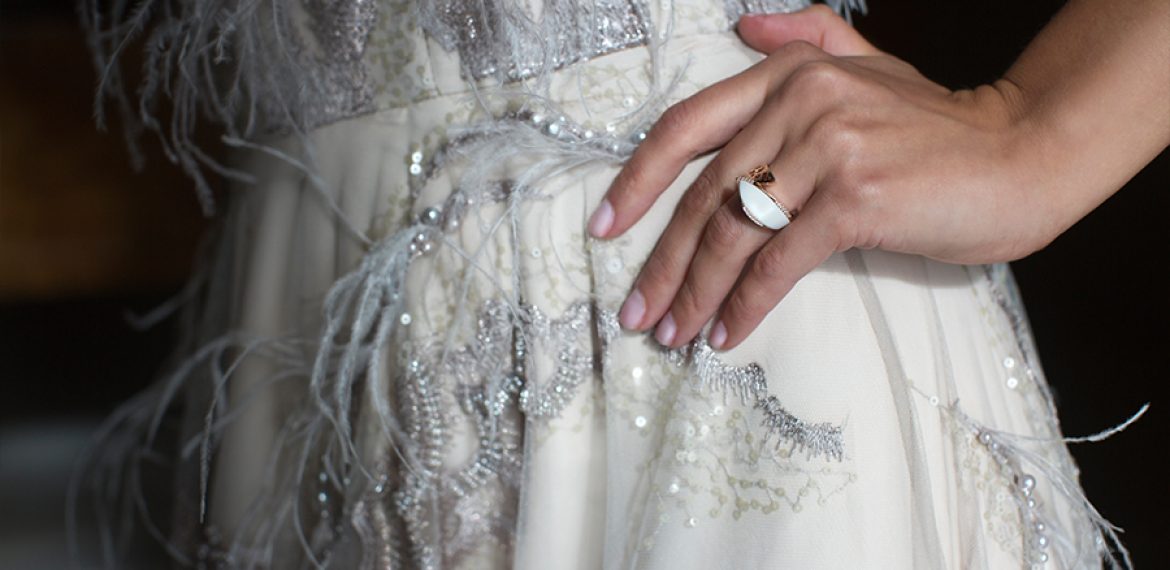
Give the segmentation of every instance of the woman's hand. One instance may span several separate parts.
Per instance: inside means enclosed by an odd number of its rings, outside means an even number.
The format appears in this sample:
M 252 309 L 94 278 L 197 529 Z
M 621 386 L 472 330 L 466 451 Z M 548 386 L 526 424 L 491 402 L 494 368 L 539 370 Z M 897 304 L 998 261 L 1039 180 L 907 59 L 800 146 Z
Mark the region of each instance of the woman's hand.
M 921 76 L 913 67 L 874 48 L 832 11 L 820 5 L 796 14 L 750 17 L 741 20 L 738 31 L 751 47 L 771 55 L 747 70 L 710 87 L 668 109 L 616 179 L 588 225 L 593 236 L 611 239 L 637 222 L 692 158 L 723 147 L 686 191 L 621 310 L 620 321 L 626 329 L 645 330 L 657 323 L 656 339 L 670 348 L 687 343 L 720 310 L 708 339 L 713 347 L 727 349 L 740 343 L 801 278 L 835 252 L 857 247 L 920 254 L 947 262 L 976 263 L 1013 260 L 1041 248 L 1081 215 L 1065 211 L 1047 183 L 1043 148 L 1018 117 L 1012 83 L 1006 82 L 955 93 Z M 796 215 L 793 223 L 776 233 L 755 225 L 743 214 L 734 179 L 761 164 L 769 164 L 776 178 L 768 190 Z

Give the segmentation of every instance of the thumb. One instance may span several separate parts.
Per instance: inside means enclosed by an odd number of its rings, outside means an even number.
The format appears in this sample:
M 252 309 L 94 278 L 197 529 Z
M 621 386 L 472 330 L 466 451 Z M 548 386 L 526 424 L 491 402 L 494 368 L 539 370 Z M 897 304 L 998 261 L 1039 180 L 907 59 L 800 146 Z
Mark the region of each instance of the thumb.
M 819 47 L 831 55 L 846 56 L 877 55 L 879 51 L 830 8 L 822 3 L 800 11 L 786 14 L 747 14 L 738 21 L 738 31 L 742 39 L 749 47 L 766 54 L 773 52 L 791 41 L 804 41 Z

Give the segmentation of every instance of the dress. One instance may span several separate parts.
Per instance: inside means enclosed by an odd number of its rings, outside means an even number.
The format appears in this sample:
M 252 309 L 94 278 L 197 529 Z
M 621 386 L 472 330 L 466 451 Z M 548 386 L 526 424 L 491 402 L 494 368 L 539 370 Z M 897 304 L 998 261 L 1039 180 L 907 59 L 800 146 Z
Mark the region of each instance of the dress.
M 180 566 L 262 568 L 1076 568 L 1099 566 L 1114 533 L 1083 497 L 1007 266 L 964 267 L 878 251 L 838 253 L 804 279 L 741 346 L 720 354 L 701 337 L 680 350 L 662 350 L 649 336 L 619 330 L 615 314 L 684 189 L 710 157 L 695 160 L 631 232 L 611 242 L 587 238 L 585 221 L 647 128 L 666 107 L 760 59 L 730 31 L 740 13 L 799 9 L 801 0 L 549 0 L 538 2 L 435 0 L 310 0 L 259 4 L 200 0 L 153 13 L 144 101 L 169 91 L 175 111 L 155 125 L 178 162 L 201 181 L 222 173 L 234 183 L 217 237 L 187 295 L 187 339 L 172 372 L 110 419 L 82 480 L 112 490 L 112 514 L 147 524 Z M 135 505 L 145 449 L 170 449 L 174 491 L 166 508 L 148 500 Z M 227 170 L 205 158 L 186 136 L 199 113 L 220 124 L 240 158 Z M 118 41 L 140 14 L 123 6 L 86 16 L 103 70 Z

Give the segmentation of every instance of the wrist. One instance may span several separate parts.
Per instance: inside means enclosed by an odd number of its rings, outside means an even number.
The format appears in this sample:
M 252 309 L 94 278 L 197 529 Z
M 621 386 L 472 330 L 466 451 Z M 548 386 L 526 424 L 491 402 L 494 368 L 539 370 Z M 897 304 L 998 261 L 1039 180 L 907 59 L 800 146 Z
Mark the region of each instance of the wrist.
M 990 182 L 999 188 L 999 195 L 1005 197 L 1004 208 L 1017 211 L 1000 213 L 1010 217 L 1026 212 L 1027 228 L 1018 233 L 1010 258 L 1019 258 L 1045 247 L 1084 215 L 1094 204 L 1083 204 L 1076 198 L 1084 193 L 1075 190 L 1083 181 L 1077 179 L 1072 163 L 1076 162 L 1075 144 L 1070 147 L 1068 133 L 1062 133 L 1060 122 L 1052 120 L 1051 110 L 1044 108 L 1043 99 L 1008 75 L 992 83 L 975 89 L 974 102 L 984 120 L 983 124 L 992 134 L 991 165 L 997 172 L 991 176 Z

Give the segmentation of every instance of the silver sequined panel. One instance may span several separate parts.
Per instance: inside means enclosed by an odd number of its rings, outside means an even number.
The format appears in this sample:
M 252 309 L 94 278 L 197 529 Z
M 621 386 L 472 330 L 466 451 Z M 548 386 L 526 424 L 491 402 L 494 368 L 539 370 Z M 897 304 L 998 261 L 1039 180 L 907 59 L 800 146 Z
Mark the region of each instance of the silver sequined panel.
M 647 45 L 656 27 L 667 28 L 670 21 L 655 22 L 646 0 L 544 0 L 539 18 L 521 2 L 502 0 L 439 0 L 417 3 L 412 13 L 380 16 L 418 18 L 419 27 L 446 50 L 458 54 L 464 78 L 471 80 L 494 77 L 504 81 L 516 81 L 558 70 L 572 64 L 625 49 Z M 321 96 L 306 113 L 312 126 L 374 111 L 376 86 L 371 85 L 364 58 L 373 27 L 391 25 L 376 21 L 380 14 L 376 0 L 303 0 L 316 55 L 305 59 L 304 64 L 316 76 Z M 809 7 L 809 0 L 723 0 L 726 16 L 725 26 L 730 29 L 741 16 L 748 13 L 787 13 Z M 865 9 L 862 1 L 838 0 L 829 3 L 848 14 L 848 8 Z M 659 16 L 668 20 L 673 2 L 664 0 Z M 399 52 L 399 58 L 417 59 L 418 54 Z
M 376 0 L 304 0 L 304 6 L 309 18 L 310 40 L 316 44 L 313 55 L 306 58 L 305 65 L 316 74 L 320 92 L 316 107 L 307 114 L 308 125 L 322 125 L 339 119 L 372 111 L 374 107 L 373 89 L 369 81 L 363 59 L 369 37 L 377 18 Z
M 377 16 L 375 0 L 305 0 L 305 8 L 311 17 L 310 30 L 320 50 L 320 59 L 316 62 L 322 76 L 321 84 L 324 91 L 320 106 L 312 120 L 316 123 L 324 123 L 339 117 L 349 116 L 373 109 L 373 90 L 368 81 L 363 59 L 368 38 Z
M 446 49 L 458 53 L 465 76 L 477 79 L 494 76 L 508 81 L 527 78 L 539 73 L 555 70 L 575 62 L 646 43 L 649 31 L 649 17 L 645 3 L 639 0 L 597 0 L 591 3 L 572 0 L 547 0 L 539 20 L 517 7 L 505 8 L 503 0 L 485 0 L 481 2 L 469 2 L 465 0 L 443 0 L 423 8 L 423 26 L 425 31 Z
M 757 13 L 787 13 L 800 10 L 810 5 L 810 0 L 724 0 L 729 25 L 733 25 L 742 15 Z

